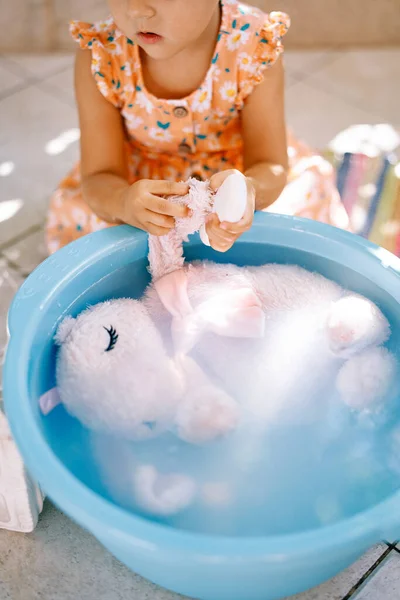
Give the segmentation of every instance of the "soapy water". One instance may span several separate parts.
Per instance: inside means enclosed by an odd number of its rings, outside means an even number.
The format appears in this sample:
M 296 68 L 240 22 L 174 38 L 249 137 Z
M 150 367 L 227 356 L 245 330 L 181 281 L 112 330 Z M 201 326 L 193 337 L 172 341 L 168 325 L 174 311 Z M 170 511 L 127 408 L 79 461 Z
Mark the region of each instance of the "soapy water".
M 321 341 L 321 330 L 313 325 L 316 315 L 302 311 L 296 315 L 276 317 L 268 323 L 271 345 L 263 341 L 265 360 L 260 362 L 260 349 L 253 340 L 229 340 L 215 339 L 214 354 L 242 356 L 241 363 L 218 365 L 231 371 L 235 396 L 245 408 L 239 428 L 218 441 L 200 445 L 183 442 L 172 432 L 148 441 L 128 442 L 109 436 L 92 434 L 92 446 L 101 479 L 111 500 L 136 514 L 182 530 L 228 536 L 255 536 L 291 533 L 321 527 L 354 515 L 380 502 L 400 487 L 400 413 L 397 405 L 396 382 L 385 399 L 370 410 L 353 410 L 344 403 L 335 385 L 336 377 L 342 361 L 335 362 Z M 240 371 L 254 374 L 245 378 L 246 385 L 240 389 Z
M 93 434 L 91 439 L 100 474 L 110 499 L 122 507 L 139 515 L 181 530 L 227 536 L 255 536 L 291 533 L 321 527 L 349 517 L 374 505 L 396 491 L 400 485 L 400 421 L 394 421 L 394 407 L 391 403 L 377 413 L 356 413 L 339 403 L 335 393 L 327 389 L 323 398 L 325 415 L 316 422 L 299 419 L 295 422 L 276 421 L 267 429 L 249 421 L 243 424 L 239 430 L 216 442 L 198 446 L 180 441 L 172 433 L 144 442 L 125 442 L 109 436 Z M 155 473 L 161 475 L 155 487 L 170 486 L 174 476 L 190 484 L 183 487 L 184 506 L 174 514 L 162 514 L 160 507 L 141 497 L 140 488 Z M 313 402 L 321 403 L 322 397 L 317 397 Z M 306 410 L 312 410 L 312 402 Z
M 115 503 L 136 514 L 181 530 L 228 536 L 256 536 L 291 533 L 321 527 L 357 514 L 386 498 L 400 487 L 400 411 L 398 405 L 398 374 L 384 402 L 372 406 L 371 412 L 354 410 L 347 406 L 336 386 L 338 372 L 349 357 L 332 353 L 321 324 L 327 322 L 323 310 L 320 315 L 315 306 L 288 311 L 282 310 L 278 309 L 267 316 L 265 338 L 260 340 L 234 339 L 205 334 L 190 354 L 209 379 L 244 407 L 238 428 L 217 441 L 196 445 L 179 440 L 175 430 L 148 441 L 127 442 L 115 436 L 90 432 L 90 449 L 83 443 L 60 449 L 71 469 L 89 485 Z M 363 373 L 352 373 L 359 397 L 363 397 L 365 378 Z M 369 385 L 381 382 L 378 369 L 368 375 Z M 389 350 L 396 350 L 397 338 L 388 342 Z M 65 425 L 60 418 L 60 435 L 65 436 Z M 73 427 L 68 427 L 68 435 L 74 440 Z M 101 490 L 96 479 L 102 482 Z

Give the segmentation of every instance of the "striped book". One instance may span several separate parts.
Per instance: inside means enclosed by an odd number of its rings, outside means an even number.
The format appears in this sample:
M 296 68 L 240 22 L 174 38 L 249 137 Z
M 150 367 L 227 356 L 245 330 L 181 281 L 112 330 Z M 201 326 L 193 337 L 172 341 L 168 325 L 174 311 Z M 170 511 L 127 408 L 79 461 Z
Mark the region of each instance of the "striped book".
M 351 128 L 334 139 L 325 155 L 335 168 L 337 175 L 337 186 L 350 220 L 352 231 L 400 256 L 400 137 L 394 129 L 387 125 L 369 126 L 363 125 Z

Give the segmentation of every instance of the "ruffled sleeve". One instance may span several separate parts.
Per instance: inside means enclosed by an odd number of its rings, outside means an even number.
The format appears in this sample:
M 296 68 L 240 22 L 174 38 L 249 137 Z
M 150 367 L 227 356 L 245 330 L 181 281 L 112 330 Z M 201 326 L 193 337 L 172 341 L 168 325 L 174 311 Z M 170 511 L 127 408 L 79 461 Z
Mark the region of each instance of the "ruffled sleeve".
M 125 50 L 124 46 L 127 40 L 123 40 L 121 35 L 116 28 L 112 20 L 112 18 L 103 22 L 93 24 L 76 21 L 71 22 L 70 27 L 70 33 L 74 40 L 77 41 L 82 49 L 91 50 L 92 54 L 91 70 L 97 86 L 104 97 L 115 106 L 121 107 L 121 76 L 123 75 Z
M 250 64 L 245 63 L 244 55 L 239 57 L 238 76 L 238 84 L 239 92 L 236 103 L 238 108 L 242 107 L 245 100 L 251 93 L 256 85 L 263 80 L 265 70 L 273 66 L 284 51 L 282 39 L 286 34 L 290 26 L 290 19 L 287 14 L 280 12 L 273 12 L 268 15 L 264 15 L 263 21 L 260 24 L 260 29 L 256 33 L 254 38 L 247 51 L 247 57 L 252 56 Z M 246 61 L 250 61 L 249 57 Z

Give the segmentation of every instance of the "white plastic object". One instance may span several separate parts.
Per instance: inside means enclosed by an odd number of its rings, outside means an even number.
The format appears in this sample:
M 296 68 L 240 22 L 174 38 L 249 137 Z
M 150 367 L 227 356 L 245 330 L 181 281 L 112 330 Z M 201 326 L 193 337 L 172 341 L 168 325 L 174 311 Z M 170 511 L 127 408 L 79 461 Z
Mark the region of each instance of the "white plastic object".
M 216 213 L 220 222 L 235 223 L 239 222 L 243 217 L 245 213 L 247 204 L 247 186 L 245 177 L 239 171 L 228 176 L 216 192 L 213 207 L 213 213 Z M 206 246 L 210 246 L 210 244 L 205 225 L 203 225 L 199 231 L 201 240 Z
M 26 471 L 18 450 L 12 437 L 5 415 L 0 408 L 0 528 L 23 533 L 28 533 L 34 530 L 43 507 L 44 496 L 39 487 L 35 484 Z

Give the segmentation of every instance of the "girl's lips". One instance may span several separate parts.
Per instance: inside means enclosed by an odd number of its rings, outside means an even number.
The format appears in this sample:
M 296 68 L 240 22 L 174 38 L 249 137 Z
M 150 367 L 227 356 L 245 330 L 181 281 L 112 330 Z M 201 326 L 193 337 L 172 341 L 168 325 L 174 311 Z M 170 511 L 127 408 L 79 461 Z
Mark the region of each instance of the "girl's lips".
M 148 32 L 139 32 L 137 35 L 139 41 L 145 44 L 155 44 L 161 41 L 163 37 L 159 35 L 154 33 Z

